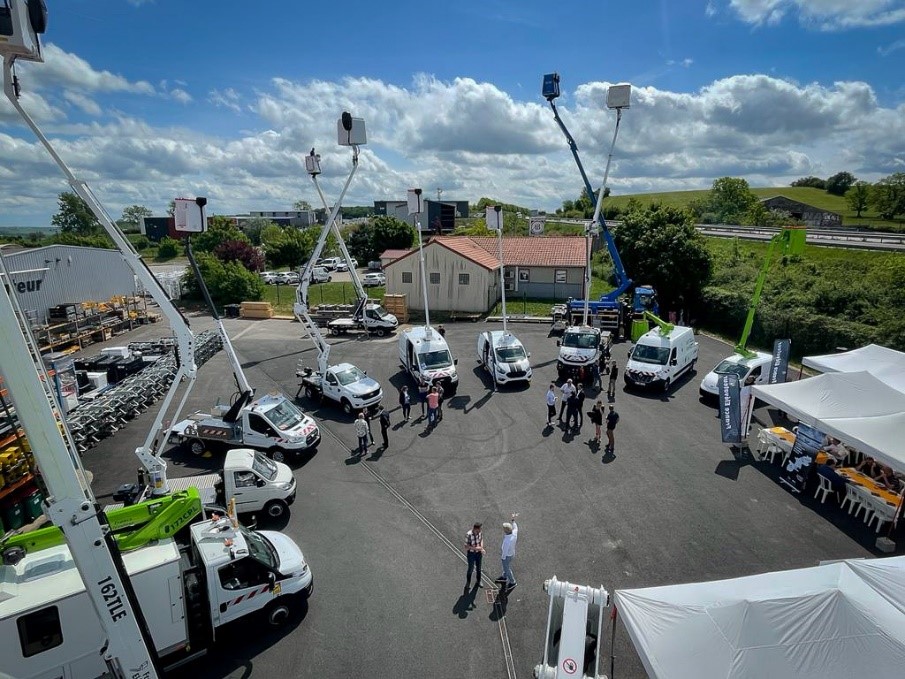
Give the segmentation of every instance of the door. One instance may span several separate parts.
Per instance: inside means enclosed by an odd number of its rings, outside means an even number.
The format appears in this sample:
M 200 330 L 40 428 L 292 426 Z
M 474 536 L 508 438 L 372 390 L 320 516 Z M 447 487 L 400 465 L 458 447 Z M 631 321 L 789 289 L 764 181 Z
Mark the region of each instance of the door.
M 245 557 L 222 566 L 218 570 L 214 586 L 217 590 L 217 598 L 219 618 L 217 626 L 230 622 L 251 612 L 261 609 L 271 597 L 270 593 L 270 571 L 261 563 L 249 557 Z
M 244 443 L 252 447 L 265 449 L 269 448 L 276 443 L 277 433 L 267 420 L 258 414 L 251 413 L 247 415 L 247 425 L 245 429 Z
M 335 401 L 339 401 L 339 396 L 340 386 L 336 375 L 331 372 L 327 372 L 326 376 L 322 384 L 324 394 Z
M 763 370 L 763 365 L 757 366 L 750 372 L 745 381 L 745 384 L 761 384 L 765 382 L 767 374 Z
M 257 483 L 259 477 L 251 470 L 237 470 L 232 472 L 233 490 L 232 495 L 236 502 L 237 513 L 254 511 L 260 508 L 259 495 Z

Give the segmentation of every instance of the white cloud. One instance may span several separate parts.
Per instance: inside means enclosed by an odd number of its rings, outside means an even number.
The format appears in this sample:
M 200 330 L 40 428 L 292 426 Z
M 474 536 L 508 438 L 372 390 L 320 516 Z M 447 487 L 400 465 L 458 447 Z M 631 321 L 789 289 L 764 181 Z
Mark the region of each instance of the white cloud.
M 130 81 L 126 78 L 107 71 L 98 71 L 93 68 L 82 58 L 63 50 L 52 43 L 47 43 L 44 48 L 45 63 L 41 64 L 25 62 L 19 66 L 27 88 L 41 89 L 59 87 L 98 92 L 124 92 L 150 95 L 155 93 L 154 87 L 146 81 Z
M 24 102 L 31 111 L 40 110 L 44 126 L 61 154 L 115 215 L 126 204 L 145 204 L 161 215 L 170 199 L 179 194 L 208 196 L 211 212 L 232 213 L 258 209 L 286 209 L 300 197 L 318 203 L 302 159 L 314 145 L 322 156 L 322 184 L 329 200 L 334 200 L 351 168 L 350 150 L 336 145 L 336 120 L 344 109 L 366 120 L 369 143 L 362 148 L 361 164 L 344 204 L 361 204 L 403 196 L 409 187 L 444 188 L 444 197 L 474 201 L 483 195 L 532 207 L 551 209 L 580 193 L 581 179 L 549 109 L 540 102 L 518 100 L 494 85 L 460 77 L 449 82 L 418 74 L 407 88 L 365 78 L 300 82 L 275 78 L 260 92 L 216 91 L 210 93 L 210 128 L 161 127 L 123 114 L 92 124 L 75 124 L 37 95 Z M 844 169 L 870 181 L 900 169 L 905 158 L 905 107 L 883 108 L 868 83 L 800 84 L 756 73 L 723 78 L 695 92 L 675 92 L 648 86 L 634 89 L 631 109 L 625 112 L 609 181 L 615 193 L 705 188 L 722 175 L 743 176 L 754 186 L 776 186 L 808 174 L 826 176 Z M 0 166 L 12 170 L 14 178 L 0 177 L 0 218 L 7 223 L 43 224 L 55 210 L 56 195 L 66 184 L 27 130 L 10 128 L 10 111 L 0 110 Z M 601 182 L 615 117 L 604 105 L 607 83 L 594 82 L 565 93 L 559 110 L 579 146 L 593 184 Z M 65 100 L 86 110 L 100 95 L 82 100 L 62 89 Z M 40 222 L 22 215 L 45 215 Z
M 729 0 L 729 5 L 743 21 L 757 25 L 779 23 L 786 15 L 795 13 L 801 23 L 824 30 L 841 30 L 853 28 L 893 25 L 905 21 L 905 4 L 900 0 L 809 0 Z M 706 13 L 709 17 L 717 11 L 710 1 Z
M 901 49 L 905 48 L 905 39 L 900 39 L 893 42 L 888 45 L 878 47 L 877 51 L 880 55 L 885 57 L 892 53 Z
M 64 90 L 63 96 L 69 103 L 90 115 L 97 116 L 101 116 L 101 108 L 96 102 L 82 93 L 69 90 Z
M 169 91 L 169 96 L 175 100 L 181 103 L 186 104 L 191 103 L 193 99 L 190 94 L 183 89 L 179 88 L 175 88 Z

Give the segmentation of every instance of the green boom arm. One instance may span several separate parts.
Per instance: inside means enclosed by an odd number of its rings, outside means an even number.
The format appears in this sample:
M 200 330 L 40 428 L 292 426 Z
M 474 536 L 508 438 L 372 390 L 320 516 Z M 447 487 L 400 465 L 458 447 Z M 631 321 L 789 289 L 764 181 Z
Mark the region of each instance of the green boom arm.
M 643 313 L 643 317 L 647 320 L 657 325 L 662 336 L 668 336 L 673 330 L 675 326 L 674 325 L 663 320 L 651 312 L 646 310 Z
M 766 278 L 768 272 L 773 262 L 774 254 L 777 244 L 781 247 L 782 254 L 802 254 L 806 238 L 806 231 L 801 227 L 786 227 L 771 238 L 767 254 L 762 265 L 756 282 L 753 296 L 749 305 L 746 321 L 739 341 L 735 347 L 735 351 L 746 358 L 751 358 L 755 356 L 754 352 L 747 350 L 746 346 L 753 324 L 754 318 Z

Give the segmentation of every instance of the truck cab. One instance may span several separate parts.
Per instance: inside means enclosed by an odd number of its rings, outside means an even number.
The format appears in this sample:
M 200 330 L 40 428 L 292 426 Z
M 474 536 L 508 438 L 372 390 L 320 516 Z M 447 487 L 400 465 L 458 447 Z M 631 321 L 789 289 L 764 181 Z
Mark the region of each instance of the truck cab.
M 630 352 L 624 375 L 625 384 L 629 387 L 640 387 L 661 388 L 664 392 L 668 391 L 677 378 L 683 374 L 694 370 L 698 354 L 698 346 L 692 327 L 672 326 L 671 330 L 665 334 L 659 327 L 649 331 L 640 337 Z
M 395 315 L 391 314 L 383 307 L 379 304 L 375 303 L 367 303 L 364 308 L 362 316 L 362 323 L 367 330 L 376 334 L 381 337 L 387 332 L 394 332 L 398 327 L 398 320 Z
M 313 401 L 318 401 L 322 398 L 326 398 L 341 406 L 347 414 L 372 408 L 382 401 L 383 393 L 380 384 L 357 367 L 349 363 L 342 363 L 328 367 L 323 378 L 306 367 L 301 374 L 302 381 L 299 392 L 304 391 L 306 398 Z
M 611 335 L 609 331 L 602 331 L 598 328 L 587 326 L 570 326 L 565 329 L 561 340 L 556 340 L 559 351 L 557 362 L 558 375 L 561 380 L 571 378 L 583 383 L 592 379 L 593 372 L 592 368 L 594 364 L 599 362 L 601 354 L 610 341 Z
M 487 331 L 479 334 L 477 338 L 476 353 L 477 361 L 487 370 L 495 384 L 501 385 L 519 381 L 530 383 L 532 376 L 532 371 L 529 360 L 530 355 L 519 340 L 514 335 L 500 331 Z
M 240 513 L 263 512 L 272 518 L 282 516 L 294 502 L 297 490 L 295 479 L 290 468 L 284 464 L 269 460 L 260 453 L 250 449 L 232 449 L 227 454 L 223 469 L 220 473 L 222 491 L 217 499 L 221 505 L 226 506 L 231 498 L 236 502 L 236 511 Z
M 298 451 L 305 450 L 316 445 L 320 439 L 319 430 L 314 420 L 303 412 L 282 394 L 268 394 L 257 399 L 241 411 L 242 441 L 245 445 L 267 451 L 275 459 L 282 461 L 272 450 L 276 447 L 282 449 Z
M 753 384 L 765 384 L 769 377 L 769 369 L 772 359 L 772 355 L 765 352 L 754 352 L 754 356 L 746 356 L 736 353 L 723 360 L 704 377 L 699 388 L 699 395 L 704 398 L 715 398 L 718 394 L 718 387 L 719 375 L 733 373 L 738 376 L 740 385 Z
M 435 329 L 417 326 L 400 333 L 398 343 L 399 359 L 402 366 L 416 381 L 426 381 L 430 383 L 442 382 L 445 394 L 449 396 L 455 394 L 459 380 L 456 367 L 457 361 L 452 355 L 446 341 Z

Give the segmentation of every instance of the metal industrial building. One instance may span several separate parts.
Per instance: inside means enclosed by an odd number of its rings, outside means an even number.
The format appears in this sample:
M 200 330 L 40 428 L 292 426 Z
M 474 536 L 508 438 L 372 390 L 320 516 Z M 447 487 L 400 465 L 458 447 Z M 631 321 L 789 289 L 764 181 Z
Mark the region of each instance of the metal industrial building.
M 436 201 L 427 199 L 423 201 L 425 210 L 421 215 L 421 231 L 441 235 L 437 228 L 438 224 L 442 233 L 452 232 L 456 227 L 456 219 L 469 217 L 469 206 L 468 201 Z M 380 216 L 385 215 L 394 217 L 415 226 L 415 215 L 408 215 L 408 202 L 404 201 L 374 201 L 374 207 L 375 215 Z
M 490 237 L 441 236 L 432 238 L 423 246 L 430 308 L 446 312 L 487 313 L 501 298 L 497 239 Z M 582 236 L 561 237 L 506 237 L 503 242 L 507 296 L 557 300 L 583 297 L 584 271 L 586 260 L 586 241 Z M 420 262 L 417 250 L 413 250 L 387 264 L 384 270 L 387 277 L 386 291 L 390 294 L 406 294 L 409 309 L 423 309 L 420 276 Z
M 842 215 L 797 201 L 793 200 L 781 195 L 777 195 L 760 201 L 767 209 L 784 211 L 790 214 L 792 218 L 799 220 L 809 227 L 837 227 L 842 225 Z
M 78 304 L 87 301 L 105 301 L 115 296 L 134 296 L 136 291 L 136 282 L 133 274 L 120 253 L 115 250 L 59 245 L 25 249 L 4 255 L 5 264 L 23 312 L 33 311 L 35 318 L 44 323 L 48 321 L 48 310 L 52 307 L 68 303 Z

